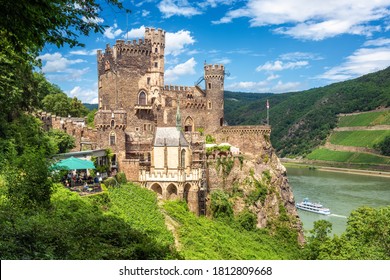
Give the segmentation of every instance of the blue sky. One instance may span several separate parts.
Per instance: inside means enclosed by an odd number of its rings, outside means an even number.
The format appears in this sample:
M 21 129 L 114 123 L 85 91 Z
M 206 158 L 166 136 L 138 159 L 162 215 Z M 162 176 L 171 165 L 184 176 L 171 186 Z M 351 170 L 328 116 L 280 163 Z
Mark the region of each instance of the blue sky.
M 40 55 L 43 65 L 42 70 L 50 81 L 56 84 L 70 96 L 75 96 L 84 102 L 97 103 L 97 79 L 96 50 L 105 48 L 107 43 L 113 45 L 117 39 L 128 39 L 143 38 L 145 27 L 161 28 L 166 31 L 165 84 L 192 86 L 203 74 L 204 61 L 211 64 L 224 64 L 230 74 L 225 80 L 225 89 L 233 91 L 281 93 L 307 89 L 353 78 L 390 66 L 390 0 L 250 0 L 246 1 L 234 0 L 204 0 L 198 1 L 176 0 L 154 0 L 136 1 L 124 0 L 123 5 L 133 11 L 128 15 L 110 7 L 103 3 L 99 21 L 108 26 L 104 34 L 92 34 L 88 37 L 81 37 L 80 41 L 86 44 L 85 48 L 58 48 L 49 45 L 44 48 Z

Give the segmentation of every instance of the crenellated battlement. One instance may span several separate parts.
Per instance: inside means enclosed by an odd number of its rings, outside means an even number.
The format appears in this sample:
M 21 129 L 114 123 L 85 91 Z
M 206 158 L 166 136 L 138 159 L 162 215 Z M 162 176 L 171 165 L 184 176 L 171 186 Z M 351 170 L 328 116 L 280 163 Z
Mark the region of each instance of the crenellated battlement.
M 168 94 L 170 94 L 167 92 L 175 92 L 175 94 L 180 92 L 187 93 L 188 91 L 192 91 L 192 87 L 185 86 L 169 85 L 165 85 L 164 88 L 165 93 Z
M 164 47 L 165 47 L 165 36 L 166 32 L 164 30 L 160 29 L 155 30 L 154 28 L 145 28 L 145 39 L 149 40 L 152 44 L 154 46 L 160 45 Z
M 206 71 L 215 70 L 224 71 L 224 65 L 220 64 L 210 65 L 205 64 L 204 66 L 204 70 Z
M 122 130 L 126 128 L 127 122 L 127 115 L 126 111 L 122 110 L 99 110 L 96 114 L 95 121 L 95 125 L 97 129 L 105 129 L 109 128 L 113 129 L 117 128 Z
M 227 135 L 237 135 L 241 136 L 250 135 L 267 135 L 269 136 L 271 132 L 271 127 L 266 125 L 255 125 L 253 126 L 224 126 L 220 129 L 220 133 Z

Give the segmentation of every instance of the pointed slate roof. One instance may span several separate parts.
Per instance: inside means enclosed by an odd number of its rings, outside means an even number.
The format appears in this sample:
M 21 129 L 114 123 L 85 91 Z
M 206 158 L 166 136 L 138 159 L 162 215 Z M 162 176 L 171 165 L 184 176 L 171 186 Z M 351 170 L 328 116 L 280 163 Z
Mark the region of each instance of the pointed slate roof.
M 177 130 L 177 128 L 175 127 L 157 127 L 155 136 L 154 145 L 156 147 L 162 147 L 166 145 L 166 146 L 173 147 L 178 147 L 179 145 L 183 147 L 188 147 L 189 145 L 184 136 L 181 130 Z

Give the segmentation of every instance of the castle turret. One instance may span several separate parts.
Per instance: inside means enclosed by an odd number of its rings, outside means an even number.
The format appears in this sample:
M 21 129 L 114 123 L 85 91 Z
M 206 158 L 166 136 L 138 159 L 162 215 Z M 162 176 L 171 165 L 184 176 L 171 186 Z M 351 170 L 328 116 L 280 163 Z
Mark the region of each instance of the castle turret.
M 223 65 L 208 65 L 204 64 L 204 76 L 206 93 L 208 117 L 209 121 L 209 126 L 212 131 L 216 130 L 223 125 L 224 121 L 224 80 L 225 70 Z
M 150 84 L 153 86 L 158 86 L 162 87 L 164 84 L 164 63 L 165 41 L 165 32 L 161 29 L 156 30 L 153 28 L 145 28 L 145 40 L 149 41 L 151 45 L 152 49 L 151 53 L 150 68 L 151 77 Z

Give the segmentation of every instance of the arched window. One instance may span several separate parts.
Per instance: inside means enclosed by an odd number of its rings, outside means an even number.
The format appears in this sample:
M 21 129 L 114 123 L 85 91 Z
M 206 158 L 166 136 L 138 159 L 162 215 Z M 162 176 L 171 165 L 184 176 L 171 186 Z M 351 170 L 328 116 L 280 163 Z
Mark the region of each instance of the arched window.
M 139 93 L 139 97 L 138 104 L 141 105 L 145 105 L 147 104 L 146 95 L 144 91 L 141 91 L 140 95 Z
M 180 166 L 181 168 L 185 168 L 185 160 L 186 156 L 186 152 L 184 149 L 181 151 L 181 155 Z
M 115 124 L 115 121 L 113 120 L 111 120 L 111 125 L 110 123 L 111 128 L 114 128 Z
M 187 132 L 193 132 L 194 130 L 194 123 L 192 118 L 191 117 L 187 117 L 184 124 L 184 131 Z
M 111 132 L 110 135 L 110 139 L 109 139 L 111 147 L 113 145 L 115 145 L 116 139 L 115 133 L 113 132 Z

